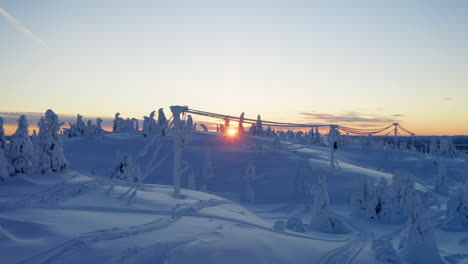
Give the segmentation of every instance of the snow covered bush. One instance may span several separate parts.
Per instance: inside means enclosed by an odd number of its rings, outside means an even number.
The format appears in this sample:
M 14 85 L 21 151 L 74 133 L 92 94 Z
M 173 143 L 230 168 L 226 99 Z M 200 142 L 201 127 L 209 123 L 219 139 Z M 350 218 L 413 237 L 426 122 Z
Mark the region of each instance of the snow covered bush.
M 319 176 L 317 184 L 312 187 L 312 192 L 315 196 L 313 209 L 309 227 L 312 230 L 329 233 L 348 233 L 352 231 L 349 226 L 341 220 L 336 217 L 330 208 L 330 204 L 326 181 L 326 176 L 322 175 Z
M 12 168 L 12 173 L 10 174 L 26 173 L 30 172 L 32 165 L 33 146 L 28 134 L 29 132 L 29 125 L 25 115 L 21 115 L 18 121 L 18 126 L 16 131 L 11 138 L 11 143 L 9 144 L 8 157 L 10 161 Z
M 60 123 L 57 115 L 50 109 L 45 112 L 45 117 L 42 117 L 38 123 L 39 131 L 37 139 L 37 145 L 35 146 L 36 162 L 35 166 L 37 170 L 43 174 L 45 173 L 52 172 L 60 173 L 65 171 L 68 167 L 68 163 L 64 156 L 62 142 L 58 133 L 63 123 Z
M 414 190 L 413 198 L 408 207 L 410 211 L 408 214 L 408 219 L 409 225 L 407 230 L 400 243 L 401 254 L 403 258 L 413 263 L 425 263 L 429 264 L 434 263 L 445 263 L 439 255 L 439 251 L 435 240 L 432 222 L 419 197 Z
M 241 178 L 242 185 L 241 200 L 249 203 L 254 202 L 255 198 L 255 193 L 252 185 L 256 178 L 255 166 L 250 162 L 247 167 L 245 173 Z
M 447 203 L 446 217 L 441 226 L 444 229 L 450 231 L 462 231 L 468 229 L 468 181 L 466 181 L 463 188 L 460 188 L 456 194 L 451 197 Z

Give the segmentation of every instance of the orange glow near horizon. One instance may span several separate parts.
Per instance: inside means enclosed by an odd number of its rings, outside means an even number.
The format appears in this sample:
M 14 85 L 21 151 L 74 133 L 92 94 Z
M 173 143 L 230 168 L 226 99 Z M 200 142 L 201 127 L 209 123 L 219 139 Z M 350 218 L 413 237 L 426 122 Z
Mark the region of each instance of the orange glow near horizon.
M 228 128 L 227 135 L 231 137 L 232 137 L 237 135 L 238 131 L 236 129 L 232 128 L 230 128 L 229 130 Z

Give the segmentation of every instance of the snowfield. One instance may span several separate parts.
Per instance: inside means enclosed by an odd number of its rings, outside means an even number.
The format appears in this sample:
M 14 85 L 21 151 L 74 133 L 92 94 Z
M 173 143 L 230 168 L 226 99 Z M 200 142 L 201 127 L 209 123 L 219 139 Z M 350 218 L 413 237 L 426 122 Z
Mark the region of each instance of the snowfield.
M 395 169 L 403 169 L 411 174 L 418 192 L 431 194 L 437 201 L 428 209 L 434 221 L 434 236 L 441 259 L 429 259 L 427 263 L 468 263 L 468 231 L 446 231 L 440 226 L 444 220 L 449 197 L 432 192 L 438 171 L 437 163 L 426 154 L 349 146 L 340 146 L 335 154 L 339 166 L 333 171 L 330 167 L 330 147 L 325 145 L 299 145 L 282 141 L 279 147 L 273 144 L 273 138 L 246 135 L 232 138 L 218 133 L 202 132 L 191 132 L 190 141 L 181 151 L 186 170 L 182 175 L 181 199 L 175 199 L 172 194 L 173 145 L 170 134 L 162 144 L 159 158 L 168 155 L 167 159 L 147 177 L 132 201 L 128 202 L 129 184 L 110 179 L 111 169 L 119 152 L 136 157 L 146 143 L 141 136 L 134 134 L 106 134 L 102 138 L 84 137 L 63 139 L 63 150 L 70 167 L 66 173 L 30 174 L 15 175 L 0 184 L 0 263 L 203 263 L 240 263 L 244 264 L 277 263 L 386 263 L 390 262 L 415 263 L 400 247 L 400 241 L 408 231 L 407 222 L 383 223 L 354 214 L 351 204 L 352 194 L 358 191 L 363 177 L 376 181 L 385 178 L 390 184 Z M 328 191 L 330 209 L 328 217 L 334 219 L 334 224 L 344 224 L 346 232 L 325 232 L 311 229 L 317 208 L 317 197 L 324 194 L 318 188 Z M 467 171 L 465 161 L 461 159 L 450 159 L 447 164 L 447 178 L 450 194 L 455 193 L 462 183 Z M 243 177 L 250 162 L 255 166 L 255 176 L 250 179 Z M 138 160 L 143 169 L 151 163 L 149 155 Z M 194 184 L 197 190 L 188 189 L 190 173 Z M 325 185 L 317 185 L 324 174 L 327 180 Z M 245 191 L 249 193 L 250 201 L 246 201 Z M 427 254 L 423 251 L 410 254 Z M 111 184 L 117 184 L 110 192 Z

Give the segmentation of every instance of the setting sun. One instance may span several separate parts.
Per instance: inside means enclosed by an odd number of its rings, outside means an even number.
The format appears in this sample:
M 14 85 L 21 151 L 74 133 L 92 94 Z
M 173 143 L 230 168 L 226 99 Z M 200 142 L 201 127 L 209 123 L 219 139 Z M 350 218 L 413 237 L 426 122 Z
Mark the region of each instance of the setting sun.
M 231 129 L 228 129 L 227 134 L 229 136 L 234 136 L 239 132 L 235 129 L 233 128 L 229 128 Z

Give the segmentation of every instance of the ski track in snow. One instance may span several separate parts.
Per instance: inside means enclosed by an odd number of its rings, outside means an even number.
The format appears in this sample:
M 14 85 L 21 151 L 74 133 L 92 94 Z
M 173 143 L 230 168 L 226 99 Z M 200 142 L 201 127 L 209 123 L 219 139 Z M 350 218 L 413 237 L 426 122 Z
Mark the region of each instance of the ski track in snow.
M 203 208 L 216 206 L 231 203 L 233 203 L 227 200 L 208 200 L 198 202 L 192 205 L 184 205 L 177 207 L 174 211 L 164 210 L 155 210 L 135 209 L 117 208 L 86 206 L 61 206 L 51 207 L 47 209 L 51 209 L 107 212 L 151 214 L 168 216 L 146 223 L 126 228 L 114 228 L 101 230 L 85 233 L 77 237 L 67 241 L 51 249 L 20 262 L 25 264 L 30 263 L 52 263 L 63 260 L 63 256 L 69 254 L 73 251 L 90 244 L 110 240 L 125 238 L 163 229 L 173 224 L 185 216 L 192 217 L 215 219 L 272 232 L 288 236 L 312 240 L 331 242 L 345 242 L 348 240 L 338 239 L 327 239 L 286 232 L 241 220 L 215 215 L 199 213 Z
M 226 200 L 208 200 L 195 203 L 195 204 L 186 206 L 184 205 L 179 208 L 176 208 L 170 216 L 146 223 L 125 228 L 115 228 L 100 230 L 82 234 L 80 236 L 67 241 L 51 249 L 20 262 L 18 263 L 60 263 L 65 255 L 69 254 L 73 251 L 87 245 L 103 241 L 112 240 L 134 236 L 149 232 L 160 230 L 169 226 L 181 219 L 184 216 L 191 215 L 204 208 L 230 203 Z
M 49 187 L 44 191 L 31 195 L 21 200 L 13 202 L 8 204 L 4 209 L 13 209 L 30 208 L 45 207 L 52 204 L 55 204 L 68 198 L 72 196 L 80 194 L 89 189 L 95 183 L 94 181 L 86 182 L 81 182 L 71 183 L 69 182 L 81 175 L 79 173 L 73 172 L 71 177 Z
M 366 245 L 372 237 L 372 234 L 369 232 L 361 232 L 357 240 L 351 242 L 345 245 L 334 249 L 330 251 L 321 259 L 320 264 L 348 264 L 353 262 L 353 261 Z

